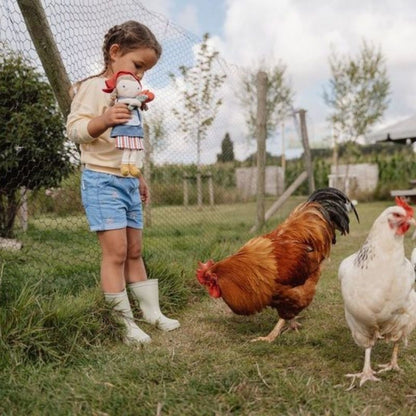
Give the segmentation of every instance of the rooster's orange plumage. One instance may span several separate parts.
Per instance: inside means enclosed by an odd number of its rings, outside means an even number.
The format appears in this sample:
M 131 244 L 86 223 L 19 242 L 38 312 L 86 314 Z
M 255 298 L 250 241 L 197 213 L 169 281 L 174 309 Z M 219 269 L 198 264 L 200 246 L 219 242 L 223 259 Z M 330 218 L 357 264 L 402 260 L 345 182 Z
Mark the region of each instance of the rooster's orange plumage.
M 284 326 L 286 320 L 291 320 L 291 327 L 297 327 L 294 319 L 313 299 L 321 271 L 321 263 L 329 256 L 332 244 L 336 242 L 336 229 L 344 235 L 349 232 L 348 207 L 353 210 L 358 220 L 358 215 L 350 200 L 340 191 L 334 188 L 325 188 L 315 191 L 306 201 L 295 208 L 287 219 L 270 233 L 251 239 L 236 253 L 216 263 L 210 259 L 207 263 L 200 263 L 197 273 L 197 278 L 202 285 L 206 286 L 210 295 L 216 298 L 221 297 L 234 313 L 242 315 L 254 314 L 269 306 L 276 309 L 280 318 L 274 329 L 265 337 L 255 338 L 272 342 L 280 333 Z

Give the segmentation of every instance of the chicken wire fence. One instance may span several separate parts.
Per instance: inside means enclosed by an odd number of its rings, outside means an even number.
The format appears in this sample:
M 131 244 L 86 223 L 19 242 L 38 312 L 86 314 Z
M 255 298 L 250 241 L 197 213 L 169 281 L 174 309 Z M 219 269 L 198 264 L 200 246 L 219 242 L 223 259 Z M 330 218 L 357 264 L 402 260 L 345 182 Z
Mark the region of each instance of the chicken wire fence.
M 166 245 L 159 250 L 168 250 L 175 247 L 175 234 L 184 229 L 192 230 L 189 235 L 197 248 L 202 232 L 206 235 L 212 231 L 211 225 L 228 222 L 223 210 L 241 199 L 241 190 L 237 189 L 234 167 L 220 168 L 216 162 L 223 149 L 222 141 L 229 130 L 241 132 L 239 139 L 240 159 L 246 157 L 255 150 L 255 143 L 248 144 L 244 130 L 245 122 L 236 92 L 241 86 L 242 69 L 225 62 L 218 54 L 213 61 L 212 71 L 224 78 L 219 94 L 222 101 L 213 123 L 207 130 L 198 155 L 194 131 L 186 135 L 179 127 L 173 109 L 183 110 L 184 104 L 178 91 L 181 67 L 192 68 L 201 39 L 171 22 L 165 17 L 148 10 L 135 0 L 127 0 L 123 2 L 88 0 L 82 1 L 46 0 L 41 3 L 71 83 L 100 72 L 103 68 L 102 44 L 105 33 L 114 25 L 132 19 L 144 23 L 153 31 L 164 49 L 159 63 L 144 77 L 143 87 L 152 90 L 156 96 L 143 118 L 149 129 L 149 139 L 154 148 L 149 156 L 151 161 L 145 174 L 151 189 L 151 205 L 145 209 L 144 249 L 155 242 Z M 21 166 L 17 175 L 12 164 L 6 169 L 0 185 L 1 206 L 3 211 L 6 194 L 4 180 L 13 176 L 18 198 L 16 203 L 23 204 L 14 223 L 13 236 L 31 246 L 26 248 L 27 256 L 45 256 L 45 265 L 49 259 L 69 258 L 66 249 L 77 256 L 68 267 L 76 267 L 79 262 L 88 262 L 96 270 L 99 254 L 94 233 L 89 232 L 80 198 L 79 183 L 80 174 L 79 155 L 76 147 L 68 142 L 65 148 L 76 172 L 64 177 L 56 186 L 37 186 L 31 189 L 26 178 L 34 176 L 41 162 Z M 13 0 L 3 0 L 0 5 L 0 37 L 4 59 L 6 49 L 19 53 L 46 79 L 45 74 L 18 4 Z M 163 135 L 152 144 L 152 130 L 162 126 Z M 201 193 L 197 192 L 198 171 L 201 175 Z M 22 151 L 22 146 L 15 146 L 14 152 Z M 166 236 L 161 243 L 157 236 Z M 196 169 L 199 158 L 201 169 Z M 4 166 L 5 155 L 0 161 Z

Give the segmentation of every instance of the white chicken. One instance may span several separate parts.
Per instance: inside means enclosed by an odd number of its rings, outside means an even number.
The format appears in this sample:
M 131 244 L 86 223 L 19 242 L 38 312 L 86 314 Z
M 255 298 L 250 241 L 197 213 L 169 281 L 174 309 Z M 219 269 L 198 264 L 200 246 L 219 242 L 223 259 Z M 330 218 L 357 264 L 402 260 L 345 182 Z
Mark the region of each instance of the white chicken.
M 363 246 L 358 251 L 341 262 L 339 269 L 339 276 L 345 309 L 345 316 L 353 338 L 358 346 L 365 348 L 365 358 L 362 373 L 346 375 L 353 378 L 353 382 L 358 377 L 361 385 L 368 380 L 375 381 L 379 380 L 371 366 L 371 351 L 377 339 L 381 338 L 394 343 L 390 364 L 380 365 L 384 368 L 378 372 L 390 370 L 400 370 L 397 360 L 400 340 L 407 341 L 407 337 L 416 325 L 416 292 L 414 291 L 415 273 L 414 265 L 405 257 L 404 242 L 404 235 L 415 221 L 413 217 L 413 209 L 402 199 L 396 198 L 396 206 L 387 208 L 375 221 Z

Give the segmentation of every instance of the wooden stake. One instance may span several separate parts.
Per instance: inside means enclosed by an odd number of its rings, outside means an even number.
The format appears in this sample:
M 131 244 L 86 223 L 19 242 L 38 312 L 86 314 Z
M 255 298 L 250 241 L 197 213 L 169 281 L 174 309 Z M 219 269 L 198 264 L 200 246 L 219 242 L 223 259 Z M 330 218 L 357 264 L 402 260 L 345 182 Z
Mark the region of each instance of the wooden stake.
M 62 114 L 66 118 L 70 111 L 71 100 L 69 92 L 71 87 L 71 84 L 52 33 L 45 13 L 40 0 L 16 0 L 24 18 L 28 30 L 50 84 L 53 90 Z

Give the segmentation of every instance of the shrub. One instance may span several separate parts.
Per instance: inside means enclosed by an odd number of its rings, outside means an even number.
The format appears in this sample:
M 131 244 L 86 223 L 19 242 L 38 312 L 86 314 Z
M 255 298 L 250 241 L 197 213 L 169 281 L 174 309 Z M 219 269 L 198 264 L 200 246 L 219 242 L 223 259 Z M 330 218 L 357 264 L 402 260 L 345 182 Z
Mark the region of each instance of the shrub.
M 0 102 L 0 175 L 2 179 L 0 185 L 0 236 L 9 237 L 13 235 L 13 226 L 20 204 L 19 191 L 22 187 L 28 190 L 35 190 L 41 187 L 53 187 L 69 174 L 72 168 L 69 149 L 65 146 L 64 123 L 62 116 L 58 109 L 50 85 L 42 79 L 42 75 L 22 55 L 2 47 L 0 54 L 0 94 L 2 98 Z

